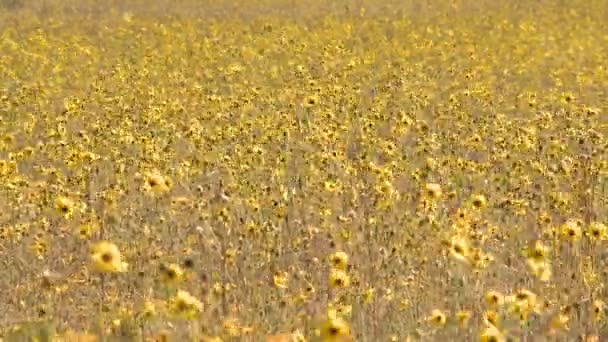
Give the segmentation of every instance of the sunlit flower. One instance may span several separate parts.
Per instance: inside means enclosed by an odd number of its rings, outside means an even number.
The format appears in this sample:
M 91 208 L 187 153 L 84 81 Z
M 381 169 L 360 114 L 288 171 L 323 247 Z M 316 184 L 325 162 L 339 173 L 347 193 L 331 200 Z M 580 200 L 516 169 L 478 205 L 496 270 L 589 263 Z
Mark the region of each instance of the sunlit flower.
M 552 273 L 551 263 L 548 261 L 537 261 L 533 259 L 528 259 L 527 262 L 529 268 L 532 274 L 537 277 L 540 281 L 545 282 L 549 281 L 551 279 Z
M 472 315 L 471 311 L 467 310 L 460 310 L 455 313 L 455 317 L 458 325 L 461 329 L 467 326 Z
M 485 303 L 491 308 L 495 308 L 501 306 L 505 304 L 505 299 L 503 294 L 497 291 L 492 290 L 487 292 L 486 293 L 484 297 Z
M 470 264 L 470 249 L 468 243 L 465 239 L 457 237 L 453 237 L 450 244 L 449 248 L 449 252 L 452 257 L 458 261 L 466 264 Z
M 471 202 L 472 206 L 477 209 L 481 209 L 485 207 L 486 205 L 486 200 L 485 196 L 481 195 L 476 195 L 472 197 Z
M 551 318 L 549 326 L 549 333 L 551 334 L 555 334 L 563 331 L 568 329 L 568 323 L 570 319 L 568 314 L 570 310 L 561 310 Z
M 320 337 L 323 342 L 337 342 L 342 341 L 346 338 L 350 336 L 350 328 L 347 322 L 341 318 L 337 317 L 328 319 L 320 326 Z
M 174 284 L 178 283 L 183 279 L 184 273 L 180 266 L 172 263 L 167 265 L 165 264 L 161 264 L 160 267 L 161 279 L 163 283 L 168 284 Z
M 180 289 L 175 296 L 171 299 L 169 307 L 172 314 L 185 319 L 191 319 L 196 317 L 202 312 L 203 308 L 203 304 L 197 299 L 187 292 Z
M 537 295 L 530 291 L 526 289 L 522 289 L 517 292 L 513 295 L 507 300 L 509 304 L 508 308 L 508 312 L 519 317 L 519 320 L 526 321 L 531 313 L 540 313 L 540 307 Z
M 171 188 L 172 184 L 169 178 L 161 176 L 160 174 L 154 173 L 146 173 L 145 176 L 144 190 L 151 192 L 155 194 L 162 194 L 168 192 Z
M 498 312 L 497 312 L 493 310 L 488 310 L 483 313 L 482 319 L 483 317 L 483 323 L 487 326 L 491 326 L 498 327 L 500 322 L 501 317 Z
M 568 92 L 563 92 L 560 97 L 560 101 L 565 104 L 569 104 L 575 101 L 576 99 L 576 98 L 572 93 Z
M 366 289 L 363 294 L 362 296 L 362 300 L 364 304 L 368 304 L 372 302 L 373 302 L 375 295 L 375 290 L 373 287 L 369 287 L 371 288 Z
M 275 287 L 285 289 L 288 287 L 288 282 L 289 278 L 287 272 L 283 272 L 277 271 L 273 276 L 273 282 L 275 286 Z
M 486 327 L 481 331 L 479 341 L 482 342 L 502 342 L 506 341 L 505 337 L 504 336 L 498 329 L 495 325 L 490 325 Z
M 316 95 L 310 95 L 305 98 L 303 105 L 305 107 L 312 107 L 318 104 L 319 102 L 319 97 Z
M 527 264 L 532 274 L 539 278 L 541 281 L 545 282 L 550 280 L 552 274 L 551 267 L 551 263 L 549 257 L 550 248 L 544 245 L 541 241 L 537 240 L 533 245 L 526 250 Z
M 593 301 L 592 306 L 592 316 L 595 322 L 599 322 L 604 320 L 605 318 L 606 310 L 607 308 L 605 302 L 601 300 L 597 299 Z
M 103 241 L 93 245 L 92 250 L 91 257 L 94 269 L 100 272 L 105 273 L 125 272 L 128 268 L 128 264 L 122 260 L 122 258 L 117 246 L 109 242 Z
M 349 286 L 350 282 L 350 278 L 347 273 L 343 270 L 339 269 L 334 269 L 330 271 L 329 280 L 329 284 L 331 288 L 344 288 Z
M 425 194 L 424 192 L 425 197 L 429 198 L 430 199 L 436 199 L 440 197 L 442 193 L 442 190 L 440 185 L 435 183 L 427 183 L 425 186 Z
M 596 241 L 603 241 L 607 239 L 608 239 L 608 229 L 606 225 L 602 223 L 598 222 L 593 222 L 587 227 L 586 234 L 591 240 Z
M 441 326 L 445 325 L 447 321 L 447 317 L 445 313 L 444 314 L 441 310 L 435 309 L 431 312 L 431 313 L 427 320 L 431 323 L 436 326 Z
M 55 208 L 57 213 L 67 218 L 71 217 L 75 205 L 73 201 L 65 197 L 60 197 L 56 198 L 55 204 Z
M 581 237 L 582 233 L 580 223 L 576 220 L 569 220 L 561 226 L 559 232 L 562 239 L 566 241 L 575 242 Z
M 346 270 L 346 268 L 348 264 L 348 255 L 344 252 L 338 251 L 340 252 L 335 252 L 330 255 L 329 259 L 331 264 L 334 268 L 342 270 Z
M 141 319 L 146 320 L 148 320 L 157 315 L 156 305 L 151 301 L 148 300 L 144 302 L 143 308 L 140 315 Z

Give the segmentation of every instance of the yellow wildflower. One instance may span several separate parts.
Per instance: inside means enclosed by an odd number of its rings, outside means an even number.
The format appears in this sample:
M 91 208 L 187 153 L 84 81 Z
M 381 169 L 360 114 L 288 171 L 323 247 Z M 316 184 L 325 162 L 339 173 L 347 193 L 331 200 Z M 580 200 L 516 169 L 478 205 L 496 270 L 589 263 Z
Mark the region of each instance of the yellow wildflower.
M 104 273 L 126 272 L 128 264 L 122 261 L 121 255 L 116 245 L 109 242 L 103 241 L 94 245 L 92 248 L 91 258 L 93 262 L 93 267 L 98 271 Z
M 348 255 L 345 253 L 340 251 L 338 252 L 332 253 L 329 258 L 331 264 L 334 268 L 342 270 L 346 270 L 346 269 L 348 262 Z

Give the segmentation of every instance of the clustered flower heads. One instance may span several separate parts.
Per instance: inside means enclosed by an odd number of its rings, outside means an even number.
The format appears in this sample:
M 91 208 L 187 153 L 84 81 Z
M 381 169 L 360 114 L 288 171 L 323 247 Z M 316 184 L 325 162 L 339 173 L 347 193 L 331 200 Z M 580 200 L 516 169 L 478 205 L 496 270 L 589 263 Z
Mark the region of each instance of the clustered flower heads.
M 322 341 L 348 341 L 351 337 L 350 325 L 347 320 L 352 311 L 352 306 L 346 303 L 341 299 L 342 297 L 338 295 L 335 302 L 329 302 L 327 310 L 327 314 L 325 319 L 319 328 L 319 333 Z M 329 281 L 329 288 L 335 290 L 338 294 L 342 291 L 348 291 L 351 281 L 348 271 L 348 266 L 349 258 L 348 254 L 342 251 L 337 251 L 329 255 L 328 259 L 330 268 Z
M 608 148 L 605 91 L 608 87 L 605 0 L 531 1 L 426 1 L 413 7 L 409 1 L 299 1 L 234 1 L 195 6 L 196 0 L 146 3 L 145 11 L 131 4 L 106 3 L 96 21 L 73 18 L 63 1 L 49 1 L 43 18 L 33 2 L 20 1 L 18 10 L 0 10 L 0 21 L 20 25 L 0 25 L 0 254 L 5 255 L 2 308 L 10 317 L 0 321 L 0 336 L 6 340 L 81 340 L 92 333 L 105 340 L 263 341 L 267 334 L 277 341 L 428 341 L 599 340 L 606 326 L 606 281 Z M 80 0 L 77 5 L 87 13 L 94 0 Z M 90 331 L 65 333 L 63 327 Z

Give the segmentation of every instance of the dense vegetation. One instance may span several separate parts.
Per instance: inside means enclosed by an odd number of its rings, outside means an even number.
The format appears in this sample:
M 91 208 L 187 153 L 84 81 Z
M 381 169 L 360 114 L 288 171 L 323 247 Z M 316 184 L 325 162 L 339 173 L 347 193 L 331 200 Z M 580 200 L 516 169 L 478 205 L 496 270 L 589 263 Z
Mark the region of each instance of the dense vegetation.
M 0 328 L 6 341 L 183 340 L 210 341 L 288 341 L 524 341 L 544 336 L 563 341 L 608 339 L 605 302 L 608 277 L 607 174 L 608 8 L 603 0 L 541 1 L 378 1 L 108 1 L 54 1 L 27 2 L 3 0 L 0 13 L 0 259 L 2 263 Z

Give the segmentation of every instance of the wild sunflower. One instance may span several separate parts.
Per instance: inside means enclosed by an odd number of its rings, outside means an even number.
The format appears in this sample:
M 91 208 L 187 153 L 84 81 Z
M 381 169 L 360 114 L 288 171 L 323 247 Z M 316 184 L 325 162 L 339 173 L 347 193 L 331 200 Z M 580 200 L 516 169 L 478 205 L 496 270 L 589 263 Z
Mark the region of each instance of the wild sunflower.
M 170 179 L 161 175 L 157 173 L 146 173 L 145 176 L 144 190 L 151 192 L 155 194 L 163 194 L 169 191 L 171 187 L 172 183 Z
M 58 214 L 66 218 L 70 218 L 73 213 L 74 207 L 75 206 L 73 201 L 68 198 L 60 196 L 56 199 L 55 204 L 55 209 Z
M 562 225 L 559 230 L 560 236 L 563 240 L 567 241 L 574 242 L 578 241 L 582 234 L 581 226 L 579 221 L 571 219 Z
M 339 251 L 339 252 L 332 253 L 329 258 L 332 267 L 342 270 L 346 270 L 346 268 L 348 264 L 348 255 L 344 252 Z
M 603 301 L 598 299 L 593 301 L 592 306 L 592 316 L 595 322 L 599 322 L 605 319 L 606 307 L 607 309 L 606 303 Z
M 472 206 L 477 209 L 483 209 L 485 206 L 486 208 L 487 202 L 485 196 L 481 195 L 476 195 L 472 197 L 471 202 Z
M 490 327 L 488 326 L 498 327 L 501 320 L 501 317 L 498 312 L 497 312 L 493 310 L 488 310 L 483 313 L 483 322 L 486 326 Z
M 505 303 L 505 299 L 503 294 L 497 291 L 492 290 L 487 292 L 486 293 L 484 297 L 485 303 L 491 308 L 495 308 L 499 306 L 501 306 Z
M 541 241 L 536 241 L 532 246 L 528 248 L 525 252 L 527 259 L 527 263 L 533 275 L 537 276 L 540 280 L 545 282 L 550 280 L 552 274 L 551 269 L 551 263 L 548 257 L 549 251 L 550 253 L 550 248 L 544 245 L 543 245 Z
M 460 310 L 455 313 L 455 317 L 459 327 L 461 328 L 465 328 L 467 326 L 472 314 L 473 313 L 469 310 Z
M 607 239 L 608 237 L 608 229 L 606 225 L 602 223 L 598 222 L 593 222 L 587 227 L 586 231 L 586 235 L 593 241 L 602 241 Z
M 471 250 L 469 246 L 467 241 L 463 238 L 457 237 L 453 237 L 451 242 L 449 246 L 449 252 L 452 257 L 458 261 L 466 264 L 470 264 L 470 260 Z
M 436 326 L 441 326 L 445 325 L 447 321 L 447 317 L 445 313 L 444 314 L 441 310 L 435 309 L 431 312 L 431 313 L 429 317 L 427 319 L 430 323 Z
M 330 342 L 347 341 L 350 336 L 350 328 L 347 322 L 341 318 L 337 317 L 328 319 L 321 325 L 320 330 L 320 337 L 323 342 Z
M 103 241 L 96 244 L 92 247 L 91 259 L 92 259 L 94 269 L 102 273 L 107 273 L 126 272 L 128 267 L 127 263 L 123 261 L 117 246 L 115 244 L 105 241 Z
M 424 198 L 425 197 L 432 200 L 437 199 L 442 196 L 442 190 L 440 185 L 435 183 L 427 183 L 425 186 Z
M 314 106 L 318 104 L 319 102 L 320 101 L 318 96 L 316 95 L 310 95 L 306 97 L 303 104 L 304 107 L 309 108 Z
M 160 267 L 161 279 L 163 283 L 168 284 L 175 284 L 180 282 L 183 278 L 184 272 L 179 265 L 173 263 L 171 264 L 161 264 Z
M 201 313 L 203 308 L 203 304 L 197 299 L 186 291 L 179 290 L 175 296 L 171 299 L 169 304 L 170 312 L 174 315 L 181 318 L 188 319 L 192 319 L 196 317 Z
M 499 331 L 497 327 L 491 325 L 481 330 L 479 341 L 482 342 L 501 342 L 506 341 L 506 340 L 503 334 Z
M 331 288 L 345 288 L 349 286 L 350 282 L 350 278 L 346 272 L 342 270 L 338 269 L 335 269 L 330 272 L 329 281 L 329 283 Z
M 289 276 L 288 272 L 278 271 L 273 275 L 273 283 L 275 287 L 279 288 L 284 289 L 288 288 Z

